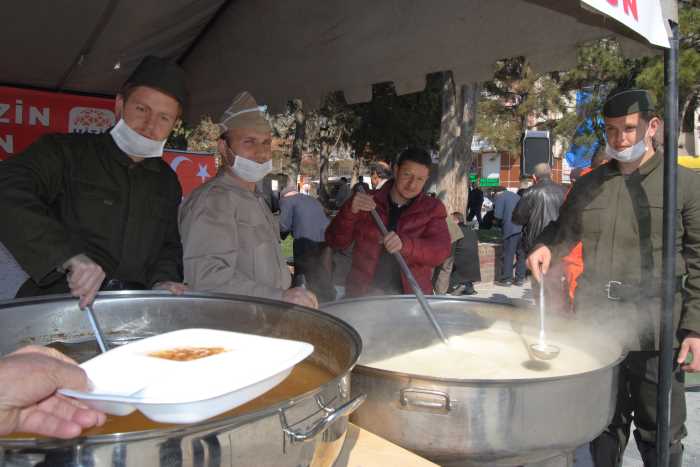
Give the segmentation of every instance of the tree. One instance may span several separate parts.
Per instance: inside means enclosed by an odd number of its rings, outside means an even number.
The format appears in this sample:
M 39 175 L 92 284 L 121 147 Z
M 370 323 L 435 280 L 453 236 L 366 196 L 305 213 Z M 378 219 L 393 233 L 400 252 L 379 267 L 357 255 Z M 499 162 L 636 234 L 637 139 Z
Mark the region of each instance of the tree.
M 438 196 L 445 204 L 449 212 L 465 212 L 466 208 L 468 188 L 468 171 L 472 161 L 471 144 L 476 124 L 477 105 L 479 100 L 481 87 L 478 83 L 456 87 L 451 72 L 445 72 L 443 76 L 442 101 L 442 118 L 437 182 L 438 190 Z
M 205 116 L 194 129 L 190 130 L 187 139 L 187 145 L 186 149 L 192 151 L 217 153 L 218 149 L 218 142 L 221 131 L 220 127 L 209 117 Z
M 309 143 L 309 149 L 318 154 L 319 158 L 319 199 L 324 205 L 328 206 L 330 195 L 327 190 L 328 182 L 328 172 L 330 161 L 334 159 L 345 159 L 353 157 L 355 153 L 351 143 L 352 134 L 358 126 L 359 120 L 352 108 L 348 106 L 341 91 L 329 94 L 324 97 L 321 108 L 310 116 L 309 123 L 310 128 Z
M 603 129 L 597 126 L 598 119 L 596 117 L 608 92 L 618 86 L 631 84 L 633 77 L 641 67 L 639 60 L 625 58 L 617 40 L 606 38 L 584 44 L 577 49 L 577 66 L 570 70 L 556 74 L 556 80 L 559 84 L 562 93 L 572 94 L 579 91 L 587 92 L 587 99 L 582 102 L 578 102 L 579 106 L 564 113 L 555 130 L 564 142 L 587 146 L 598 140 L 602 142 L 604 138 Z M 594 131 L 577 132 L 578 127 L 589 118 Z
M 562 93 L 554 75 L 535 73 L 522 56 L 497 62 L 493 81 L 484 83 L 482 97 L 479 106 L 480 110 L 477 121 L 477 133 L 494 147 L 511 152 L 519 152 L 523 132 L 528 129 L 554 130 L 558 121 L 569 105 L 568 97 Z

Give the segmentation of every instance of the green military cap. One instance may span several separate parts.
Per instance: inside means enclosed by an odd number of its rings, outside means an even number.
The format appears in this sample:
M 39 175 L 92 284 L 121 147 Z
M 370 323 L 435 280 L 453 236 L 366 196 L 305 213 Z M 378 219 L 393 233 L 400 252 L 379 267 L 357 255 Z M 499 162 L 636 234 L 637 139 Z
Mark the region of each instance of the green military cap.
M 639 112 L 654 111 L 655 107 L 650 94 L 646 90 L 634 88 L 619 88 L 610 92 L 603 106 L 603 117 L 619 117 Z
M 148 86 L 163 92 L 173 97 L 184 107 L 187 99 L 187 91 L 186 86 L 185 73 L 183 69 L 174 63 L 165 59 L 153 56 L 147 56 L 139 64 L 125 83 L 125 86 Z

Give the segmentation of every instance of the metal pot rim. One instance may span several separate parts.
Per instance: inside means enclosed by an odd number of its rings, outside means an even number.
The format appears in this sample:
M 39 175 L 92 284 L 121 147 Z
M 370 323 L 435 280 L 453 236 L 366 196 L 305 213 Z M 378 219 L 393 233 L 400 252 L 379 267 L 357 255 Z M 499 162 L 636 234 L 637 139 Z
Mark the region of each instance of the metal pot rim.
M 92 445 L 124 441 L 145 440 L 175 434 L 182 435 L 210 430 L 226 425 L 242 425 L 249 422 L 282 412 L 317 394 L 329 385 L 338 385 L 341 379 L 347 377 L 356 365 L 362 350 L 362 339 L 355 329 L 344 321 L 323 311 L 276 300 L 258 297 L 216 293 L 188 292 L 177 297 L 167 291 L 145 291 L 120 291 L 100 292 L 96 299 L 98 306 L 100 299 L 113 299 L 134 297 L 143 298 L 160 297 L 167 296 L 175 299 L 186 298 L 208 298 L 278 305 L 282 304 L 286 307 L 333 322 L 347 332 L 356 343 L 356 350 L 346 371 L 316 388 L 307 392 L 265 408 L 237 416 L 165 429 L 157 429 L 92 436 L 83 436 L 68 440 L 52 438 L 10 438 L 2 439 L 0 444 L 9 447 L 21 447 L 50 448 L 70 446 L 80 443 L 82 445 Z M 73 300 L 77 303 L 77 299 L 68 294 L 52 294 L 40 296 L 0 301 L 0 312 L 5 308 L 44 302 Z
M 354 371 L 371 375 L 376 375 L 390 379 L 402 379 L 423 380 L 429 382 L 456 384 L 462 386 L 477 385 L 502 386 L 511 386 L 521 384 L 558 381 L 559 380 L 571 380 L 572 378 L 583 377 L 605 371 L 617 366 L 626 358 L 628 351 L 622 348 L 621 354 L 618 358 L 606 365 L 592 370 L 572 374 L 537 378 L 491 379 L 467 379 L 434 377 L 415 373 L 409 373 L 375 368 L 367 365 L 357 364 Z M 447 295 L 431 295 L 427 299 L 445 299 L 453 301 L 459 301 L 514 306 L 521 303 L 532 306 L 523 300 L 515 299 L 491 299 L 475 297 L 458 297 Z M 342 305 L 359 302 L 374 301 L 386 301 L 400 299 L 415 299 L 415 295 L 385 295 L 346 299 L 330 303 L 329 306 Z
M 116 433 L 92 436 L 82 436 L 68 440 L 63 440 L 55 438 L 0 438 L 0 445 L 14 448 L 21 447 L 52 448 L 64 446 L 69 446 L 79 443 L 83 445 L 93 445 L 111 443 L 118 441 L 138 441 L 174 435 L 185 436 L 192 433 L 213 430 L 225 425 L 238 426 L 257 420 L 265 418 L 276 413 L 282 413 L 286 410 L 297 405 L 302 401 L 315 396 L 327 385 L 337 385 L 342 378 L 347 377 L 355 366 L 352 366 L 344 373 L 328 381 L 322 385 L 312 390 L 289 399 L 256 411 L 237 416 L 162 429 L 154 429 L 121 433 Z
M 455 384 L 459 386 L 468 386 L 473 385 L 486 386 L 510 386 L 527 384 L 531 383 L 552 382 L 560 380 L 569 380 L 579 377 L 583 377 L 601 372 L 607 371 L 612 367 L 618 366 L 627 356 L 627 351 L 624 351 L 616 360 L 604 366 L 589 371 L 557 376 L 537 378 L 493 379 L 469 379 L 447 378 L 434 377 L 415 373 L 406 373 L 380 369 L 360 364 L 356 365 L 354 371 L 359 373 L 372 374 L 384 377 L 390 379 L 403 379 L 408 378 L 412 380 L 424 380 L 430 382 Z

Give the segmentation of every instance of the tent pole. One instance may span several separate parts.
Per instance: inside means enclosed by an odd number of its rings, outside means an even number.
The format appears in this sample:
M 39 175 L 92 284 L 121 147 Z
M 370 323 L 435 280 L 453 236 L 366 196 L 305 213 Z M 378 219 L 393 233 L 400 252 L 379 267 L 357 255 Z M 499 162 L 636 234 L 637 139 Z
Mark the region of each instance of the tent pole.
M 674 341 L 673 314 L 676 289 L 676 246 L 677 166 L 678 114 L 678 63 L 679 29 L 677 23 L 670 22 L 672 34 L 670 38 L 670 48 L 664 51 L 665 118 L 664 131 L 664 180 L 663 203 L 663 250 L 662 295 L 660 319 L 660 342 L 659 381 L 657 397 L 657 431 L 656 436 L 657 466 L 664 467 L 669 466 L 670 430 L 670 408 L 672 373 L 674 362 Z

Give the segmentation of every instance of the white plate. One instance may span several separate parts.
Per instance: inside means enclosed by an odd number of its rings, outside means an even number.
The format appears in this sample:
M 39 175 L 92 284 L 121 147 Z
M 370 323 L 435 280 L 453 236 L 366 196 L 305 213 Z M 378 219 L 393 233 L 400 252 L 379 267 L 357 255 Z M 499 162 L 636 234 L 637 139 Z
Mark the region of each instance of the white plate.
M 196 423 L 232 409 L 266 392 L 284 380 L 296 365 L 313 352 L 313 345 L 303 342 L 225 331 L 205 329 L 184 329 L 148 338 L 115 348 L 82 364 L 93 386 L 89 392 L 61 389 L 58 393 L 84 401 L 89 406 L 113 415 L 126 415 L 137 409 L 153 421 L 164 423 Z M 180 347 L 224 347 L 226 352 L 190 361 L 176 361 L 150 356 L 149 353 Z

